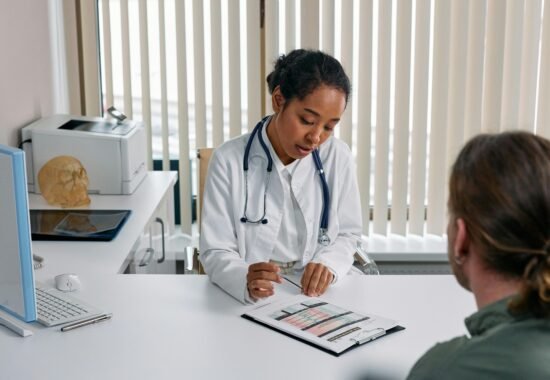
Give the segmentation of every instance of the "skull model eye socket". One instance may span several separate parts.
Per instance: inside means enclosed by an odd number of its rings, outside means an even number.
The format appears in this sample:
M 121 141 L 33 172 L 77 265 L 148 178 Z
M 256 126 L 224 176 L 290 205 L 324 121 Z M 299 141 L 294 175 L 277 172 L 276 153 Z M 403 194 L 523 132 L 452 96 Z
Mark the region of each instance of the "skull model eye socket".
M 59 205 L 62 207 L 76 207 L 88 205 L 90 203 L 90 199 L 87 193 L 88 182 L 87 172 L 79 160 L 71 156 L 57 156 L 48 161 L 40 170 L 38 174 L 38 182 L 40 190 L 47 202 L 52 205 Z

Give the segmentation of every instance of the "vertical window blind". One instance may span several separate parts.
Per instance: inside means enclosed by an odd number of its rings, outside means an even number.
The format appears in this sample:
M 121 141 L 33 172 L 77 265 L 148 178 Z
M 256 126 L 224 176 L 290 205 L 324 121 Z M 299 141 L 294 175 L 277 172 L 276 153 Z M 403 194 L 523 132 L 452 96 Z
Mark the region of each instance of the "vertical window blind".
M 228 139 L 250 130 L 262 116 L 271 112 L 271 101 L 264 82 L 278 56 L 294 48 L 322 49 L 341 61 L 352 81 L 353 94 L 335 134 L 350 146 L 355 157 L 363 209 L 364 233 L 408 235 L 445 234 L 447 181 L 451 164 L 464 142 L 477 133 L 522 128 L 550 138 L 550 40 L 550 0 L 172 0 L 98 0 L 103 107 L 117 106 L 130 117 L 144 122 L 147 130 L 149 159 L 162 159 L 164 169 L 168 171 L 170 158 L 179 158 L 180 184 L 181 210 L 181 227 L 184 232 L 191 233 L 192 152 L 201 147 L 216 147 Z

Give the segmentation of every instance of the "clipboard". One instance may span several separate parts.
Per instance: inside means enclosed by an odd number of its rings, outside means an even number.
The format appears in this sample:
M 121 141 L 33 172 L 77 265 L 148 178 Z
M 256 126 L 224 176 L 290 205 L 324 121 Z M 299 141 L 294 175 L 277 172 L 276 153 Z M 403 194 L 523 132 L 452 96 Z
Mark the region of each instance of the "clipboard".
M 372 341 L 405 329 L 395 321 L 387 318 L 365 313 L 348 310 L 327 302 L 319 298 L 312 298 L 302 295 L 298 295 L 284 300 L 262 305 L 240 316 L 246 319 L 337 357 L 349 351 Z
M 388 330 L 383 330 L 383 333 L 373 338 L 366 339 L 363 341 L 357 343 L 340 352 L 335 352 L 324 347 L 309 341 L 286 332 L 273 326 L 263 322 L 255 319 L 247 314 L 243 314 L 241 317 L 248 320 L 256 323 L 269 329 L 296 340 L 300 342 L 320 350 L 333 356 L 338 357 L 350 351 L 376 339 L 401 331 L 405 329 L 405 327 L 398 325 Z
M 32 240 L 78 241 L 111 241 L 116 237 L 131 214 L 131 210 L 93 210 L 87 209 L 83 210 L 75 209 L 39 209 L 35 210 L 30 210 L 30 219 Z

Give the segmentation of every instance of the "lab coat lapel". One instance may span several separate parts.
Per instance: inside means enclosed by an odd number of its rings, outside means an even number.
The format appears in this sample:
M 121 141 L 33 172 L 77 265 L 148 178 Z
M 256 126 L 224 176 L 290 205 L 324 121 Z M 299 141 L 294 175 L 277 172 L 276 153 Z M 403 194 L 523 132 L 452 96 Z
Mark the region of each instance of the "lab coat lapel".
M 314 162 L 310 154 L 302 160 L 297 166 L 292 176 L 292 190 L 305 220 L 306 230 L 306 241 L 310 242 L 314 231 L 318 223 L 314 210 L 316 209 L 315 205 L 320 201 L 319 198 L 319 185 Z M 311 244 L 307 243 L 303 258 L 306 260 L 309 255 L 312 254 Z
M 267 224 L 247 225 L 248 233 L 254 234 L 250 244 L 251 249 L 248 253 L 251 262 L 265 261 L 269 260 L 274 247 L 275 239 L 277 239 L 282 216 L 283 198 L 283 194 L 282 183 L 276 167 L 274 163 L 270 178 L 270 182 L 267 189 L 266 208 L 266 214 Z M 249 217 L 257 219 L 263 212 L 263 197 L 265 186 L 267 165 L 268 161 L 265 153 L 257 137 L 255 137 L 250 150 L 249 159 L 249 171 L 248 175 L 249 185 L 249 202 L 248 209 Z M 264 142 L 267 137 L 264 134 Z

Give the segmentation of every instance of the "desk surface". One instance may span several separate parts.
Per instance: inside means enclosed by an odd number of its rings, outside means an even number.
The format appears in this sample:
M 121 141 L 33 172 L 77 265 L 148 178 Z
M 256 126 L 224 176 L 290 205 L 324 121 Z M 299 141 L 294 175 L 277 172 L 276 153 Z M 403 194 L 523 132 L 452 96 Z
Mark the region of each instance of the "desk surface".
M 56 328 L 45 328 L 35 323 L 31 325 L 35 335 L 22 339 L 6 329 L 0 329 L 0 363 L 2 378 L 13 379 L 45 378 L 50 379 L 144 379 L 157 378 L 230 379 L 356 379 L 360 378 L 403 379 L 418 357 L 436 342 L 464 333 L 463 318 L 475 310 L 474 298 L 458 286 L 452 276 L 349 276 L 326 293 L 326 299 L 340 305 L 396 319 L 408 329 L 367 344 L 338 358 L 241 318 L 246 308 L 209 282 L 206 276 L 188 275 L 111 275 L 81 275 L 84 287 L 77 296 L 115 314 L 112 320 L 63 333 Z
M 140 232 L 151 218 L 159 203 L 172 187 L 176 177 L 174 173 L 151 173 L 132 196 L 95 196 L 92 200 L 92 208 L 127 208 L 135 211 L 115 240 L 109 243 L 93 242 L 34 242 L 34 252 L 45 257 L 45 268 L 36 271 L 36 280 L 52 284 L 54 275 L 66 272 L 77 272 L 83 283 L 83 288 L 74 295 L 114 315 L 112 320 L 63 333 L 57 328 L 46 328 L 36 323 L 29 325 L 35 335 L 23 339 L 4 328 L 0 328 L 0 378 L 5 379 L 149 379 L 153 378 L 234 379 L 359 379 L 403 379 L 418 357 L 436 342 L 464 333 L 463 318 L 476 310 L 473 297 L 458 286 L 453 276 L 348 276 L 327 291 L 326 300 L 346 307 L 395 319 L 405 326 L 406 330 L 368 344 L 337 358 L 239 317 L 247 308 L 210 283 L 206 276 L 180 275 L 127 275 L 117 274 Z M 31 195 L 31 208 L 49 208 L 38 195 Z
M 132 195 L 90 195 L 91 201 L 89 209 L 130 209 L 132 213 L 114 240 L 110 242 L 85 242 L 33 241 L 33 253 L 40 255 L 45 259 L 43 268 L 35 272 L 36 277 L 40 280 L 54 276 L 61 273 L 80 273 L 111 274 L 121 272 L 123 264 L 143 230 L 149 222 L 159 205 L 173 187 L 177 178 L 177 172 L 162 172 L 158 171 L 148 173 L 144 180 Z M 29 204 L 31 209 L 48 209 L 59 208 L 48 205 L 40 194 L 29 194 Z

